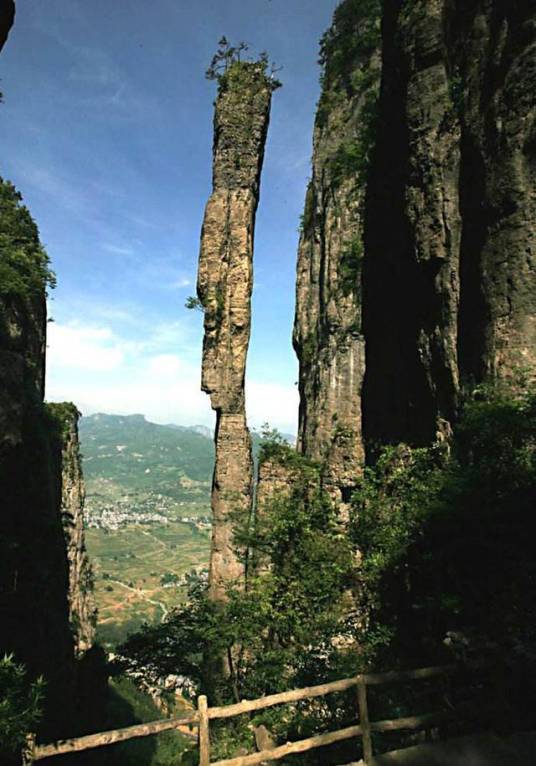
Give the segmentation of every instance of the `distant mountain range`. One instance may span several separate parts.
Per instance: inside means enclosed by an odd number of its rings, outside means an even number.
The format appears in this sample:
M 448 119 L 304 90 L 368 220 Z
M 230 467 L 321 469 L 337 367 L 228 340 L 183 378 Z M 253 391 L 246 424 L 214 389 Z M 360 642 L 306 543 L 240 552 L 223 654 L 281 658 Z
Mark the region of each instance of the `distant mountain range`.
M 174 502 L 204 503 L 208 507 L 214 462 L 214 448 L 211 429 L 203 425 L 185 426 L 173 424 L 161 425 L 150 422 L 141 414 L 125 415 L 94 414 L 80 419 L 80 434 L 84 473 L 86 481 L 89 514 L 96 505 L 111 504 L 126 496 L 138 498 L 158 494 Z M 253 431 L 252 436 L 254 455 L 258 453 L 261 436 Z M 293 438 L 285 435 L 291 442 Z

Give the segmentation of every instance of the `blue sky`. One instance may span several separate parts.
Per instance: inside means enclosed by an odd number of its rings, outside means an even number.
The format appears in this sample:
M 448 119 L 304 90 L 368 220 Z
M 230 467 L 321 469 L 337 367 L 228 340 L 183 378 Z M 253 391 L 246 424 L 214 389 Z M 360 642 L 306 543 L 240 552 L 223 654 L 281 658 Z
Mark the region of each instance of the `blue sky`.
M 257 219 L 252 337 L 247 370 L 247 403 L 249 423 L 255 427 L 267 420 L 285 431 L 294 431 L 297 417 L 297 364 L 291 347 L 297 234 L 310 163 L 314 109 L 319 93 L 318 40 L 330 22 L 337 0 L 72 0 L 18 0 L 16 22 L 0 59 L 1 88 L 5 102 L 0 108 L 1 175 L 16 183 L 37 222 L 59 281 L 50 303 L 47 399 L 75 401 L 83 412 L 142 412 L 157 422 L 214 423 L 207 397 L 199 391 L 202 316 L 183 307 L 187 296 L 194 293 L 201 221 L 211 186 L 212 116 L 215 84 L 204 79 L 204 72 L 221 36 L 249 42 L 256 51 L 266 49 L 282 70 L 279 75 L 284 85 L 274 96 Z

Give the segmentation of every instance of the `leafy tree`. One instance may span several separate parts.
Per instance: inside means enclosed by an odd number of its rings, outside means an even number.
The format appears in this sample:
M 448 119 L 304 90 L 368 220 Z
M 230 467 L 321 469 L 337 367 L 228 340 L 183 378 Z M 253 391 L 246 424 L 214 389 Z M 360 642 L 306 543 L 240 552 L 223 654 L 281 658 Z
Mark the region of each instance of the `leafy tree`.
M 373 469 L 369 469 L 353 499 L 353 536 L 363 555 L 360 573 L 362 596 L 368 612 L 368 625 L 383 631 L 385 640 L 377 649 L 376 662 L 385 666 L 413 666 L 444 660 L 453 649 L 462 657 L 487 660 L 495 670 L 488 689 L 495 687 L 495 698 L 503 698 L 503 724 L 509 703 L 518 716 L 528 712 L 522 700 L 536 674 L 536 568 L 531 537 L 536 493 L 536 389 L 500 386 L 476 389 L 466 403 L 450 446 L 415 450 L 403 445 L 386 448 Z
M 45 685 L 44 680 L 40 677 L 33 682 L 29 680 L 24 666 L 15 661 L 13 655 L 5 655 L 0 661 L 0 753 L 6 756 L 19 752 L 24 745 L 27 733 L 34 732 L 42 714 L 42 706 Z
M 248 548 L 252 557 L 262 555 L 263 570 L 250 572 L 246 589 L 229 588 L 226 602 L 216 604 L 208 599 L 205 583 L 195 582 L 187 603 L 175 609 L 165 622 L 157 626 L 146 626 L 119 649 L 124 658 L 122 665 L 130 670 L 146 668 L 158 674 L 179 673 L 191 679 L 198 692 L 208 693 L 214 702 L 229 702 L 321 682 L 358 671 L 360 660 L 351 637 L 355 635 L 354 614 L 348 607 L 353 579 L 353 560 L 349 541 L 342 531 L 333 505 L 320 486 L 319 467 L 302 458 L 274 431 L 264 429 L 263 452 L 293 467 L 293 479 L 290 494 L 283 493 L 264 505 L 261 517 L 255 520 L 254 528 L 248 525 L 236 529 L 235 541 L 238 548 Z M 355 715 L 354 704 L 342 706 L 339 699 L 327 699 L 315 708 L 315 714 L 299 705 L 291 711 L 274 710 L 255 717 L 254 722 L 266 722 L 277 736 L 298 738 L 314 728 L 326 727 L 346 714 Z M 221 731 L 216 738 L 223 754 L 227 735 Z M 238 725 L 230 739 L 239 739 L 248 735 Z M 218 674 L 222 656 L 227 664 L 227 673 Z
M 267 51 L 262 51 L 256 59 L 245 55 L 249 50 L 249 45 L 242 41 L 235 46 L 231 45 L 224 35 L 218 42 L 218 48 L 212 59 L 210 64 L 205 73 L 206 79 L 215 80 L 221 85 L 225 84 L 226 77 L 231 71 L 236 72 L 241 65 L 249 68 L 254 67 L 258 72 L 262 73 L 274 90 L 282 84 L 274 77 L 279 69 L 274 63 L 270 63 Z
M 188 296 L 185 302 L 185 308 L 192 310 L 198 310 L 202 312 L 205 310 L 201 301 L 198 297 L 194 296 Z
M 48 287 L 53 288 L 55 284 L 55 277 L 50 269 L 48 257 L 40 242 L 38 229 L 26 207 L 22 204 L 22 197 L 11 183 L 0 178 L 0 251 L 2 255 L 0 262 L 0 298 L 6 299 L 15 298 L 26 300 L 43 294 Z

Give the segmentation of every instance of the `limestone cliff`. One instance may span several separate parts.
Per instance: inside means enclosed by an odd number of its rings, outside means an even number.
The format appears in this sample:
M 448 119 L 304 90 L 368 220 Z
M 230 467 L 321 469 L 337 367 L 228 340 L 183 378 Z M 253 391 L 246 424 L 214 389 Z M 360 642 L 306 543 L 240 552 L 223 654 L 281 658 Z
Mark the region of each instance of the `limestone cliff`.
M 384 3 L 382 84 L 376 154 L 367 202 L 364 309 L 366 342 L 365 427 L 371 441 L 407 441 L 423 445 L 447 431 L 456 414 L 460 385 L 512 375 L 519 366 L 535 371 L 536 263 L 534 241 L 535 124 L 534 119 L 536 10 L 528 4 L 481 1 L 419 0 L 409 3 L 390 0 Z
M 444 32 L 443 0 L 410 3 L 384 2 L 382 83 L 375 158 L 368 191 L 364 277 L 364 326 L 366 337 L 365 423 L 368 437 L 375 442 L 398 441 L 425 444 L 434 440 L 438 431 L 444 430 L 455 415 L 458 384 L 457 341 L 460 228 L 459 197 L 460 127 L 450 82 L 451 68 Z
M 293 341 L 299 360 L 300 413 L 299 418 L 298 451 L 324 465 L 324 484 L 336 501 L 348 499 L 362 468 L 364 458 L 361 421 L 361 391 L 364 373 L 365 353 L 362 323 L 362 286 L 364 196 L 380 73 L 380 2 L 352 2 L 342 3 L 335 13 L 333 25 L 321 42 L 321 60 L 323 64 L 322 92 L 315 121 L 312 176 L 307 192 L 298 253 L 296 307 Z
M 344 500 L 360 470 L 364 445 L 371 460 L 380 444 L 404 441 L 419 446 L 448 436 L 466 387 L 523 371 L 536 374 L 536 269 L 534 235 L 536 158 L 535 100 L 536 86 L 536 9 L 533 4 L 492 0 L 386 0 L 381 5 L 371 0 L 344 0 L 336 10 L 333 25 L 322 41 L 323 87 L 315 124 L 312 179 L 307 192 L 298 257 L 297 302 L 294 342 L 300 363 L 300 415 L 299 450 L 324 464 L 326 486 L 335 485 Z M 375 100 L 377 75 L 381 67 L 379 98 Z
M 70 620 L 77 656 L 82 656 L 95 642 L 96 608 L 93 590 L 93 573 L 86 549 L 84 530 L 84 512 L 85 490 L 82 469 L 78 429 L 79 413 L 75 405 L 68 403 L 46 405 L 48 412 L 57 425 L 57 434 L 60 441 L 62 489 L 61 514 L 67 553 L 69 576 L 69 592 L 68 596 Z
M 68 592 L 69 572 L 61 519 L 61 474 L 59 457 L 51 431 L 51 422 L 43 406 L 44 365 L 46 336 L 45 290 L 52 279 L 36 226 L 13 186 L 0 179 L 0 416 L 0 614 L 0 654 L 11 652 L 26 665 L 32 674 L 43 674 L 47 681 L 47 701 L 43 729 L 49 737 L 64 733 L 74 694 L 74 648 L 69 622 Z
M 216 453 L 212 497 L 213 526 L 209 582 L 211 597 L 218 600 L 224 596 L 226 585 L 241 581 L 245 567 L 233 544 L 233 513 L 247 519 L 251 511 L 252 493 L 252 463 L 250 435 L 246 424 L 244 394 L 245 366 L 250 334 L 250 303 L 252 287 L 252 266 L 255 217 L 259 195 L 259 185 L 274 81 L 266 74 L 266 62 L 233 62 L 218 78 L 218 97 L 215 105 L 213 163 L 213 191 L 206 207 L 202 230 L 198 277 L 198 295 L 204 310 L 204 333 L 202 375 L 202 389 L 210 395 L 212 408 L 216 411 L 215 445 Z
M 460 369 L 463 377 L 479 381 L 492 377 L 508 377 L 516 367 L 524 368 L 533 378 L 536 374 L 536 93 L 536 7 L 532 3 L 473 0 L 465 5 L 448 3 L 445 7 L 445 28 L 454 65 L 451 69 L 451 87 L 460 112 L 461 136 L 460 210 L 463 223 L 460 253 L 461 282 L 459 340 Z

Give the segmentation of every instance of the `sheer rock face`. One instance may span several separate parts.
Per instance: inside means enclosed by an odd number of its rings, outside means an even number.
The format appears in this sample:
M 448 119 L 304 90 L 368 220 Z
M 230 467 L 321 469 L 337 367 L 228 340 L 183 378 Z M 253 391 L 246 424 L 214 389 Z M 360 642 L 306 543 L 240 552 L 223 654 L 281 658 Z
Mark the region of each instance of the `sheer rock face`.
M 361 310 L 362 304 L 361 273 L 363 254 L 363 209 L 365 185 L 364 156 L 367 152 L 368 134 L 379 82 L 379 57 L 375 41 L 379 36 L 379 18 L 364 17 L 356 3 L 346 3 L 351 15 L 337 19 L 328 34 L 336 41 L 339 36 L 351 36 L 352 42 L 343 69 L 335 67 L 337 52 L 329 50 L 329 38 L 327 44 L 323 90 L 317 114 L 314 135 L 312 178 L 307 191 L 298 253 L 296 307 L 293 341 L 299 360 L 300 415 L 299 419 L 298 450 L 324 466 L 324 485 L 336 501 L 346 501 L 361 471 L 364 459 L 361 419 L 361 391 L 364 373 L 365 355 Z M 368 35 L 372 42 L 360 45 L 360 35 Z
M 93 590 L 93 573 L 85 546 L 84 519 L 85 488 L 82 471 L 78 429 L 79 413 L 73 404 L 47 405 L 53 411 L 62 408 L 62 452 L 61 456 L 62 476 L 62 497 L 61 508 L 63 527 L 66 544 L 69 569 L 69 607 L 70 619 L 75 645 L 75 653 L 79 656 L 93 646 L 95 638 L 96 615 L 96 607 Z
M 495 0 L 384 0 L 381 11 L 381 64 L 374 48 L 373 23 L 380 13 L 380 3 L 344 0 L 335 11 L 334 23 L 323 41 L 324 83 L 315 126 L 312 180 L 307 193 L 298 258 L 297 297 L 294 343 L 300 362 L 300 405 L 299 450 L 325 465 L 325 483 L 342 500 L 353 486 L 363 460 L 363 443 L 371 460 L 381 444 L 402 442 L 423 446 L 448 435 L 458 412 L 462 388 L 513 375 L 517 367 L 536 375 L 535 149 L 536 11 L 533 4 Z M 381 65 L 380 100 L 375 104 L 375 75 Z
M 448 432 L 457 412 L 460 384 L 480 382 L 511 374 L 519 364 L 535 369 L 536 271 L 534 249 L 534 113 L 535 71 L 534 10 L 521 3 L 439 0 L 417 0 L 409 4 L 389 0 L 384 3 L 382 80 L 376 152 L 367 197 L 364 278 L 364 327 L 366 339 L 366 377 L 364 389 L 364 426 L 369 443 L 402 442 L 425 445 Z
M 8 319 L 0 335 L 0 377 L 2 381 L 0 400 L 0 494 L 2 498 L 0 513 L 0 654 L 12 652 L 35 675 L 43 674 L 47 681 L 47 703 L 41 730 L 50 738 L 68 733 L 69 715 L 65 712 L 72 710 L 74 690 L 74 650 L 69 621 L 68 591 L 69 571 L 61 520 L 61 469 L 58 452 L 42 402 L 46 315 L 44 294 L 27 300 L 2 296 L 0 300 L 0 315 Z
M 473 0 L 462 7 L 447 6 L 458 76 L 463 87 L 462 116 L 462 165 L 460 182 L 461 208 L 464 224 L 461 247 L 462 282 L 459 344 L 462 375 L 476 381 L 510 376 L 515 367 L 525 368 L 533 378 L 536 374 L 536 185 L 536 9 L 533 3 Z
M 204 329 L 202 389 L 210 395 L 211 405 L 218 415 L 215 436 L 216 458 L 212 495 L 213 531 L 210 571 L 210 591 L 213 599 L 223 598 L 226 584 L 242 580 L 245 566 L 234 549 L 232 538 L 235 521 L 230 516 L 235 512 L 247 518 L 251 510 L 252 494 L 252 463 L 250 435 L 246 424 L 244 398 L 244 376 L 250 333 L 250 309 L 254 229 L 260 179 L 273 85 L 260 63 L 234 63 L 221 79 L 215 108 L 213 162 L 213 192 L 207 204 L 202 230 L 198 277 L 198 295 L 204 309 Z

